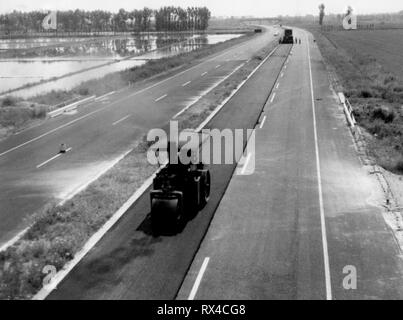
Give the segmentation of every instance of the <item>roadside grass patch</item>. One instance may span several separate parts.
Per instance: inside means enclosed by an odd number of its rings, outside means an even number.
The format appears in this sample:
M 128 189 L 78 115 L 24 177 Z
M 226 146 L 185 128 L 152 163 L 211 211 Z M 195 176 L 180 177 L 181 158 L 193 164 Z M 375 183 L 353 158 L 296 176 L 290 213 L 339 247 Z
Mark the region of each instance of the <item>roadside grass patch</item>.
M 8 96 L 6 97 L 2 100 L 1 105 L 3 107 L 8 107 L 15 106 L 17 102 L 17 99 L 11 96 Z

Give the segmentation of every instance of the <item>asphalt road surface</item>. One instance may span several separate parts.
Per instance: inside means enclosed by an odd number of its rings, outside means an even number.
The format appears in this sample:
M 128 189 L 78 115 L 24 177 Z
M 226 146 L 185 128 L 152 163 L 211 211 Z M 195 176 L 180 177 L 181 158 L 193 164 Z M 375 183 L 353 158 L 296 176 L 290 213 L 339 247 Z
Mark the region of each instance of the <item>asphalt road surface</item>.
M 78 111 L 49 120 L 39 126 L 24 131 L 0 142 L 0 246 L 13 237 L 27 226 L 26 218 L 52 200 L 60 201 L 67 198 L 96 176 L 128 150 L 133 141 L 152 128 L 162 127 L 172 117 L 250 58 L 274 39 L 272 28 L 268 31 L 246 42 L 214 55 L 200 61 L 196 61 L 192 67 L 167 79 L 150 81 L 139 87 L 126 89 L 79 108 Z M 72 148 L 66 155 L 57 156 L 61 142 Z
M 302 39 L 302 45 L 294 45 L 293 53 L 283 70 L 272 95 L 265 107 L 260 123 L 256 128 L 256 149 L 244 166 L 238 168 L 215 214 L 208 232 L 195 258 L 177 297 L 183 299 L 403 299 L 403 264 L 401 252 L 382 216 L 383 195 L 374 177 L 370 176 L 359 160 L 340 105 L 330 88 L 328 77 L 321 55 L 311 36 L 299 30 L 295 36 Z M 357 281 L 354 287 L 355 272 Z
M 189 267 L 232 176 L 237 164 L 219 165 L 211 165 L 212 186 L 211 198 L 206 207 L 200 212 L 178 233 L 166 233 L 162 235 L 155 235 L 151 229 L 149 215 L 150 209 L 149 190 L 137 201 L 123 217 L 73 270 L 49 296 L 48 299 L 174 299 L 181 285 Z M 229 129 L 253 129 L 259 117 L 291 48 L 291 45 L 284 45 L 279 48 L 246 83 L 208 124 L 206 128 Z

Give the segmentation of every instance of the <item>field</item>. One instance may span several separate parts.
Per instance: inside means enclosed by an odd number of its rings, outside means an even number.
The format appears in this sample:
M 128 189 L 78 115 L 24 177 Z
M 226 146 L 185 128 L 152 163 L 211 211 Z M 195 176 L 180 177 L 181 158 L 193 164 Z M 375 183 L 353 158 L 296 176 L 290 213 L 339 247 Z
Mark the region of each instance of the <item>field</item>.
M 385 71 L 391 72 L 401 79 L 403 79 L 403 29 L 388 30 L 366 30 L 350 32 L 346 31 L 340 32 L 331 32 L 325 33 L 326 37 L 338 48 L 346 49 L 351 55 L 360 54 L 368 54 L 374 58 L 384 67 Z
M 336 90 L 345 92 L 352 103 L 358 123 L 365 131 L 367 138 L 368 151 L 378 164 L 395 173 L 403 174 L 403 41 L 403 29 L 322 32 L 317 28 L 308 28 L 314 35 L 323 56 L 334 78 L 334 85 Z

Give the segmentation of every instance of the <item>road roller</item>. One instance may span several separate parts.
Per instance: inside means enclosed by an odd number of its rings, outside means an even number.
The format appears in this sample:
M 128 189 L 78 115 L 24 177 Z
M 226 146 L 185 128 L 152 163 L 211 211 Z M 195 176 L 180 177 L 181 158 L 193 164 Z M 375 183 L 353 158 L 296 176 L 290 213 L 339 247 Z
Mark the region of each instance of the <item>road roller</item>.
M 188 219 L 196 214 L 206 205 L 210 197 L 211 178 L 208 164 L 203 161 L 202 151 L 204 146 L 207 146 L 211 137 L 207 134 L 188 131 L 183 139 L 180 138 L 175 141 L 168 141 L 166 152 L 168 160 L 161 167 L 153 181 L 153 187 L 150 193 L 151 207 L 151 219 L 153 227 L 158 228 L 162 226 L 168 226 L 179 227 L 184 225 Z

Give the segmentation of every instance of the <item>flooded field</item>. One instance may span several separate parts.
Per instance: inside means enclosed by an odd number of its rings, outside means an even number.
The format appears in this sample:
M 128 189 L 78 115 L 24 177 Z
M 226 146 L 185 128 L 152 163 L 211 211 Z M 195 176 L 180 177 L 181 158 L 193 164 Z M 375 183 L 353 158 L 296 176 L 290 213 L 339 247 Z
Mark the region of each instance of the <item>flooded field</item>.
M 171 35 L 145 36 L 134 38 L 115 38 L 111 39 L 79 38 L 48 39 L 44 38 L 21 40 L 0 40 L 0 94 L 10 93 L 15 96 L 26 98 L 54 90 L 68 90 L 88 80 L 102 77 L 106 74 L 123 70 L 144 64 L 151 59 L 158 59 L 191 51 L 206 45 L 210 45 L 236 38 L 242 34 L 218 34 L 216 35 L 195 35 L 186 37 L 182 35 L 175 37 Z M 28 85 L 33 85 L 28 88 L 21 88 Z

